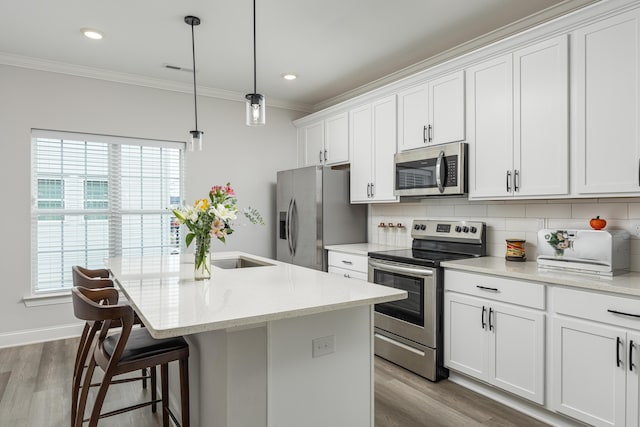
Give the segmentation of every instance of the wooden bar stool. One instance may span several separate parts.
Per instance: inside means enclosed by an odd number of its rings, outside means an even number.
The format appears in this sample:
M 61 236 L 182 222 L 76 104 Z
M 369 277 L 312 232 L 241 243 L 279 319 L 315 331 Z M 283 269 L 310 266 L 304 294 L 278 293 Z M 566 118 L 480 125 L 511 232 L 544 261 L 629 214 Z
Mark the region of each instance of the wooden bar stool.
M 180 337 L 157 340 L 150 336 L 146 328 L 132 329 L 134 316 L 133 310 L 129 305 L 117 304 L 118 292 L 115 288 L 92 289 L 81 287 L 73 287 L 72 292 L 74 313 L 77 318 L 90 322 L 101 322 L 102 326 L 83 383 L 75 417 L 75 427 L 81 427 L 85 421 L 89 421 L 89 427 L 96 427 L 99 419 L 151 405 L 152 409 L 159 400 L 154 399 L 150 401 L 102 414 L 101 409 L 109 386 L 119 381 L 113 381 L 114 376 L 146 368 L 161 366 L 161 378 L 163 427 L 169 427 L 169 417 L 180 426 L 169 407 L 168 378 L 168 362 L 179 361 L 181 400 L 181 427 L 189 427 L 189 393 L 188 366 L 189 348 L 184 338 Z M 92 408 L 90 418 L 84 420 L 84 416 L 91 381 L 96 365 L 105 372 Z M 122 326 L 121 333 L 107 335 L 112 321 L 119 321 Z
M 87 358 L 89 354 L 96 335 L 102 326 L 102 322 L 86 321 L 82 332 L 76 355 L 72 384 L 71 413 L 71 425 L 73 426 L 76 415 L 80 387 L 84 370 L 86 366 Z M 78 266 L 72 266 L 73 285 L 91 289 L 106 288 L 114 288 L 114 284 L 110 276 L 109 270 L 103 269 L 88 269 Z M 152 399 L 156 400 L 156 371 L 154 367 L 149 374 L 146 368 L 143 369 L 140 377 L 131 378 L 122 381 L 125 382 L 141 380 L 143 389 L 147 389 L 147 380 L 150 379 L 152 388 Z M 112 321 L 110 327 L 115 328 L 123 326 L 117 321 Z M 139 324 L 144 326 L 138 316 L 134 314 L 134 324 Z M 155 413 L 155 403 L 152 409 Z M 99 382 L 91 385 L 98 386 Z

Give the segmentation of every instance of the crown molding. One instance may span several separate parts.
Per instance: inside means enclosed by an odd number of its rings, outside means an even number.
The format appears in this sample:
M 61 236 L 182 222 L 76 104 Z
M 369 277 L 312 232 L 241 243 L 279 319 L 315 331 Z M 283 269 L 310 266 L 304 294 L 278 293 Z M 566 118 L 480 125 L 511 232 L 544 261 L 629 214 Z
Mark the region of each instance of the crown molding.
M 63 74 L 138 86 L 183 93 L 193 93 L 193 86 L 190 84 L 126 73 L 112 71 L 43 59 L 12 54 L 0 51 L 0 64 L 16 67 Z M 198 86 L 198 96 L 202 96 L 240 102 L 245 102 L 245 94 L 211 87 Z M 268 106 L 273 107 L 310 113 L 314 111 L 312 104 L 297 103 L 270 97 Z
M 366 93 L 415 74 L 447 61 L 478 49 L 551 20 L 602 0 L 565 0 L 562 2 L 473 39 L 419 62 L 358 87 L 313 105 L 314 113 Z

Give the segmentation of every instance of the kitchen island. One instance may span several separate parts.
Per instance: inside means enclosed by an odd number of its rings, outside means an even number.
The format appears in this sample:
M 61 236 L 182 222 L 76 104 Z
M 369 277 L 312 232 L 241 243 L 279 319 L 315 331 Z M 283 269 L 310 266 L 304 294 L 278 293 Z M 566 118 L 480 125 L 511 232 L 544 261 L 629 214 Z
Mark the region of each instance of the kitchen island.
M 212 278 L 204 281 L 193 281 L 193 255 L 133 258 L 109 258 L 107 263 L 123 293 L 142 319 L 152 336 L 159 338 L 184 335 L 190 345 L 190 371 L 191 417 L 194 426 L 225 426 L 373 426 L 373 397 L 372 304 L 406 298 L 406 292 L 365 282 L 350 280 L 337 276 L 239 252 L 225 252 L 212 255 Z M 171 392 L 172 408 L 177 409 L 179 394 Z M 178 380 L 172 371 L 171 390 L 177 390 Z

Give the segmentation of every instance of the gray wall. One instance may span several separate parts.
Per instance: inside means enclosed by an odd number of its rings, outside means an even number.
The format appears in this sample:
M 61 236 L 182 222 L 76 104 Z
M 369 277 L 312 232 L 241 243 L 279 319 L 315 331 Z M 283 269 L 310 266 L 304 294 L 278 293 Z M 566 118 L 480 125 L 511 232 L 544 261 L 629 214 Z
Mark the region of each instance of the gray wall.
M 0 65 L 0 177 L 3 183 L 4 216 L 3 243 L 0 247 L 0 263 L 2 278 L 0 304 L 0 347 L 34 340 L 67 335 L 76 330 L 78 325 L 69 303 L 26 307 L 21 299 L 30 294 L 31 249 L 30 232 L 30 129 L 35 128 L 181 141 L 185 141 L 193 126 L 193 95 L 29 69 Z M 267 126 L 260 128 L 251 128 L 244 125 L 244 103 L 201 96 L 198 101 L 199 126 L 205 133 L 203 152 L 187 153 L 185 163 L 185 188 L 188 202 L 205 196 L 211 185 L 231 182 L 237 193 L 240 208 L 251 205 L 259 209 L 265 218 L 267 226 L 238 226 L 226 245 L 215 241 L 212 250 L 240 250 L 268 257 L 275 257 L 275 193 L 276 171 L 296 167 L 296 131 L 291 121 L 302 116 L 301 112 L 272 108 L 267 109 Z

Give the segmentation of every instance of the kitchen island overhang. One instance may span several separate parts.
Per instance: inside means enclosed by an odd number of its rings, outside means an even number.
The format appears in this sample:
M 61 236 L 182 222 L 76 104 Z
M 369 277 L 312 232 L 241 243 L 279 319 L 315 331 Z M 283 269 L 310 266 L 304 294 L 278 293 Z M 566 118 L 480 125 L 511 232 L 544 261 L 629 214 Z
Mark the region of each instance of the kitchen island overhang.
M 107 264 L 123 293 L 142 319 L 152 336 L 158 338 L 185 335 L 190 344 L 191 414 L 196 426 L 263 426 L 326 425 L 373 426 L 373 368 L 372 305 L 406 298 L 406 292 L 280 262 L 240 252 L 220 252 L 212 255 L 212 278 L 206 281 L 193 281 L 193 259 L 178 255 L 136 258 L 109 258 Z M 235 268 L 224 260 L 248 259 L 243 268 Z M 314 352 L 315 345 L 322 346 L 328 353 Z

